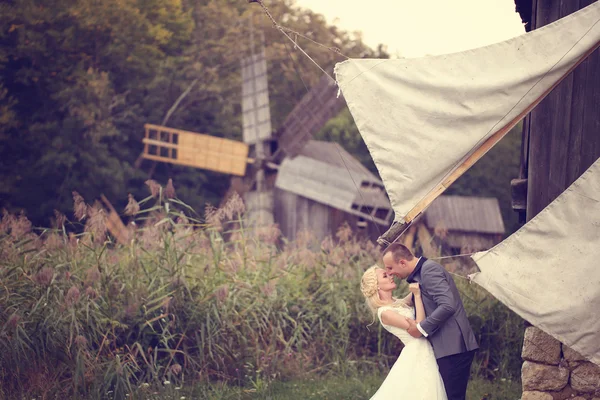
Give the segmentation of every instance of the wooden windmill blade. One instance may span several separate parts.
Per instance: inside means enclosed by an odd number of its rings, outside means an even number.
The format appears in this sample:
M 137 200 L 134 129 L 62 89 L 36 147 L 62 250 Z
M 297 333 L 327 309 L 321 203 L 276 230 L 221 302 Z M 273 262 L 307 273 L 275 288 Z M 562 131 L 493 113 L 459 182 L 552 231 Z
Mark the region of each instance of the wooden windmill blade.
M 270 159 L 270 148 L 269 143 L 272 138 L 272 134 L 268 85 L 267 64 L 264 43 L 261 43 L 259 51 L 241 60 L 242 86 L 243 140 L 251 146 L 252 155 L 260 162 L 249 173 L 246 181 L 249 190 L 243 194 L 247 210 L 247 217 L 251 224 L 259 226 L 267 226 L 274 223 L 273 208 L 273 192 L 267 183 L 265 169 L 267 165 L 259 161 Z
M 240 176 L 245 176 L 247 163 L 255 161 L 248 157 L 248 145 L 245 143 L 223 138 L 151 124 L 145 124 L 145 136 L 143 140 L 144 146 L 142 157 L 146 159 L 187 166 Z
M 268 87 L 267 65 L 266 60 L 265 49 L 262 45 L 260 52 L 242 59 L 242 89 L 243 139 L 245 143 L 254 144 L 270 139 L 272 135 Z
M 323 75 L 316 85 L 308 92 L 294 108 L 285 120 L 277 132 L 278 141 L 280 147 L 287 156 L 294 157 L 297 155 L 310 139 L 312 135 L 320 130 L 330 118 L 334 117 L 344 107 L 345 102 L 340 94 L 338 99 L 338 88 L 335 82 L 327 75 Z

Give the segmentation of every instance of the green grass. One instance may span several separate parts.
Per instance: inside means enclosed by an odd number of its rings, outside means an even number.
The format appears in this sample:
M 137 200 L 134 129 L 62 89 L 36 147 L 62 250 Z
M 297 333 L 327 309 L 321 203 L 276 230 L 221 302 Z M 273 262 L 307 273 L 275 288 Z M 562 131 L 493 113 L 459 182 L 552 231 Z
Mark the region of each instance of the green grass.
M 384 379 L 381 375 L 370 374 L 362 376 L 342 377 L 337 376 L 308 378 L 303 380 L 294 380 L 285 382 L 275 381 L 261 388 L 242 388 L 230 386 L 223 384 L 213 384 L 197 385 L 192 388 L 180 388 L 169 385 L 161 389 L 155 390 L 141 390 L 131 398 L 137 400 L 200 400 L 310 400 L 365 400 L 370 398 L 375 392 Z M 474 378 L 469 385 L 467 395 L 467 400 L 520 400 L 521 392 L 520 383 L 507 380 L 499 380 L 492 382 L 479 378 Z M 404 389 L 410 389 L 399 387 L 399 394 Z
M 283 383 L 277 382 L 263 394 L 250 395 L 247 399 L 256 399 L 273 400 L 277 399 L 296 400 L 314 399 L 331 400 L 361 400 L 368 399 L 372 396 L 383 381 L 384 377 L 377 375 L 369 375 L 360 377 L 344 378 L 337 377 L 323 380 L 313 379 L 305 381 L 295 381 Z M 519 400 L 521 395 L 520 384 L 506 381 L 494 383 L 480 379 L 475 379 L 469 386 L 467 400 L 494 399 Z M 408 390 L 411 388 L 399 388 L 400 394 L 404 389 Z

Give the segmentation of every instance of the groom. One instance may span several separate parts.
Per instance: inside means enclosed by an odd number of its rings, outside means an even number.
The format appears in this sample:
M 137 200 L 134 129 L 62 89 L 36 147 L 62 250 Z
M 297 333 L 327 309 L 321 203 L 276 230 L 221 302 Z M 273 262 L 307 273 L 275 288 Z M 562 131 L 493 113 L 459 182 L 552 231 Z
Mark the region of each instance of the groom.
M 417 259 L 408 248 L 398 243 L 393 243 L 383 251 L 383 262 L 388 273 L 406 280 L 410 283 L 419 283 L 427 319 L 418 324 L 413 321 L 407 332 L 414 337 L 424 336 L 428 338 L 432 346 L 449 400 L 464 400 L 469 377 L 471 364 L 478 345 L 467 318 L 459 293 L 451 276 L 440 264 L 422 257 Z

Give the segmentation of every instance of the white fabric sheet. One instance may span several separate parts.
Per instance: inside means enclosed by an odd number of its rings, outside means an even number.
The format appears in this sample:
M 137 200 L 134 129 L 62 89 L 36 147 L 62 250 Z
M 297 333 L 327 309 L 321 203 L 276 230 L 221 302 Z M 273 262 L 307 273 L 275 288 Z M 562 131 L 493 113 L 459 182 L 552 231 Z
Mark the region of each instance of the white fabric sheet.
M 591 49 L 600 43 L 600 1 L 542 28 L 501 43 L 452 54 L 411 59 L 351 59 L 335 65 L 336 79 L 358 128 L 380 173 L 395 212 L 395 220 L 401 221 L 406 214 L 487 138 L 507 125 L 539 98 Z
M 600 158 L 585 173 L 554 201 L 518 231 L 490 250 L 472 255 L 481 272 L 469 276 L 474 281 L 523 318 L 572 348 L 591 361 L 600 366 Z

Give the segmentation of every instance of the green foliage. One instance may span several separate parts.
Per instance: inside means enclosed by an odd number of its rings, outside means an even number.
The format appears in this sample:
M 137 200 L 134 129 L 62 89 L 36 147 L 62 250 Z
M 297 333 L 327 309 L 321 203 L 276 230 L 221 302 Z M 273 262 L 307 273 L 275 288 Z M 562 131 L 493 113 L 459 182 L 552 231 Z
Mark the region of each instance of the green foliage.
M 16 122 L 0 136 L 1 175 L 7 179 L 0 190 L 3 205 L 10 207 L 25 207 L 36 221 L 49 216 L 54 208 L 66 211 L 69 199 L 63 195 L 76 187 L 97 197 L 101 191 L 112 197 L 124 191 L 133 173 L 130 166 L 131 157 L 122 157 L 129 136 L 140 129 L 135 117 L 140 108 L 139 101 L 154 78 L 162 69 L 163 60 L 176 58 L 193 27 L 193 22 L 177 0 L 159 2 L 110 0 L 99 3 L 87 0 L 61 1 L 57 2 L 27 0 L 18 2 L 0 17 L 0 81 L 4 83 L 4 94 L 12 100 L 11 108 Z
M 150 185 L 154 195 L 141 201 L 142 211 L 132 198 L 127 209 L 138 225 L 130 225 L 132 240 L 127 246 L 115 245 L 106 235 L 106 214 L 96 205 L 87 205 L 76 195 L 75 213 L 79 222 L 70 222 L 57 213 L 54 228 L 35 235 L 27 218 L 5 213 L 0 226 L 0 373 L 5 393 L 32 396 L 83 396 L 119 398 L 153 387 L 177 386 L 221 381 L 265 391 L 273 381 L 299 380 L 307 374 L 349 376 L 361 373 L 385 372 L 391 367 L 402 347 L 400 342 L 374 322 L 357 287 L 365 265 L 372 265 L 379 255 L 373 243 L 356 240 L 347 227 L 339 230 L 336 239 L 328 238 L 319 244 L 307 233 L 294 242 L 284 242 L 276 228 L 254 231 L 243 228 L 241 200 L 234 197 L 223 209 L 208 209 L 205 223 L 166 189 Z M 477 286 L 458 283 L 482 349 L 474 365 L 475 374 L 487 378 L 519 378 L 521 320 Z M 405 282 L 398 291 L 406 292 Z
M 379 176 L 377 169 L 369 152 L 348 109 L 344 109 L 339 115 L 331 119 L 323 128 L 320 132 L 315 135 L 315 139 L 338 143 L 371 171 L 374 175 Z

